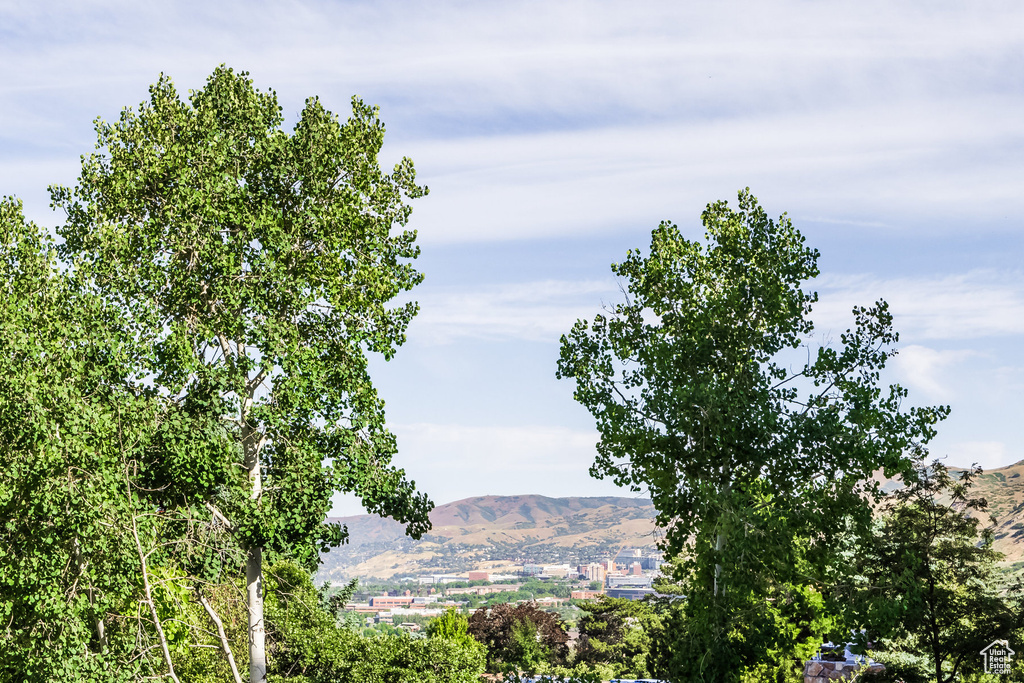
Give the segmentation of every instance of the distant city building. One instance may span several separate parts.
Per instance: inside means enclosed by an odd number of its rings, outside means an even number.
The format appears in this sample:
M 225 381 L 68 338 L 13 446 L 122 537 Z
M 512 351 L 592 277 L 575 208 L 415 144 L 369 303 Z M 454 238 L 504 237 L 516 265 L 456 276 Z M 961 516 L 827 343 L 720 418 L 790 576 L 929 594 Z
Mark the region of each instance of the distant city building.
M 448 595 L 455 595 L 468 594 L 483 595 L 505 591 L 513 592 L 519 589 L 519 584 L 489 584 L 491 585 L 473 586 L 462 588 L 449 588 L 445 590 Z
M 377 613 L 381 608 L 376 608 L 366 603 L 349 603 L 345 608 L 346 610 L 359 613 Z
M 651 588 L 653 583 L 653 575 L 641 575 L 627 574 L 607 577 L 606 584 L 608 589 L 615 588 L 625 587 L 638 588 Z
M 644 571 L 658 571 L 665 561 L 661 555 L 652 555 L 650 556 L 645 556 L 640 559 L 641 566 Z
M 438 616 L 444 613 L 445 609 L 438 607 L 428 608 L 424 605 L 411 605 L 408 607 L 394 607 L 387 612 L 393 617 L 398 616 L 410 615 L 431 616 Z
M 571 591 L 570 598 L 574 600 L 589 600 L 596 599 L 605 594 L 604 591 L 579 590 L 577 591 Z
M 555 607 L 563 605 L 568 600 L 565 598 L 549 597 L 544 597 L 538 598 L 534 601 L 538 607 Z
M 415 598 L 416 602 L 410 603 L 403 606 L 395 606 L 385 602 L 379 597 L 376 605 L 364 603 L 350 603 L 345 607 L 346 611 L 362 614 L 371 614 L 375 615 L 386 614 L 392 615 L 397 614 L 414 614 L 428 616 L 436 616 L 442 614 L 447 607 L 457 607 L 456 603 L 450 602 L 439 603 L 435 598 Z M 396 600 L 393 596 L 390 600 Z
M 578 568 L 578 574 L 583 578 L 589 581 L 597 581 L 604 583 L 607 573 L 605 567 L 601 564 L 595 563 L 591 563 L 587 565 L 580 565 Z
M 417 577 L 417 580 L 420 585 L 437 585 L 465 581 L 468 579 L 464 576 L 449 574 L 444 574 L 440 575 L 425 575 Z
M 369 599 L 369 606 L 374 608 L 383 609 L 388 609 L 396 607 L 405 607 L 413 604 L 413 598 L 408 596 L 393 597 L 391 596 L 374 596 Z
M 489 572 L 483 571 L 469 571 L 467 577 L 469 581 L 481 580 L 486 581 L 490 581 L 490 576 Z
M 627 567 L 631 567 L 633 562 L 640 562 L 642 570 L 647 571 L 656 571 L 663 562 L 663 557 L 660 553 L 652 552 L 645 554 L 643 550 L 638 548 L 628 548 L 619 552 L 614 559 L 616 563 Z
M 619 588 L 608 588 L 606 594 L 612 598 L 623 598 L 631 600 L 640 600 L 649 595 L 655 594 L 653 588 L 631 587 L 621 587 Z

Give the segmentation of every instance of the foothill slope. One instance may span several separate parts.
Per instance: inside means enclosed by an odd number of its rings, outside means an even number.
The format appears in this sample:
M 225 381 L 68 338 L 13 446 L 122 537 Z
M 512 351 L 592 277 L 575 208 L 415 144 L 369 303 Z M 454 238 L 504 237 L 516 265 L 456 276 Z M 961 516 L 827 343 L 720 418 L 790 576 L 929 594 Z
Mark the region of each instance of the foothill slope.
M 489 565 L 496 567 L 513 563 L 585 563 L 614 554 L 623 546 L 653 549 L 657 540 L 654 508 L 649 500 L 623 497 L 578 497 L 554 498 L 537 495 L 473 497 L 438 506 L 431 513 L 432 530 L 418 542 L 406 537 L 402 524 L 370 515 L 362 515 L 328 519 L 348 526 L 350 542 L 325 554 L 319 575 L 321 579 L 336 581 L 352 577 L 389 578 L 400 574 L 441 573 Z
M 369 514 L 329 519 L 348 526 L 350 542 L 323 555 L 320 579 L 337 581 L 353 577 L 391 578 L 397 575 L 459 571 L 484 566 L 498 567 L 515 563 L 588 563 L 614 554 L 623 546 L 653 549 L 659 536 L 654 521 L 656 512 L 648 499 L 621 497 L 576 497 L 556 498 L 534 495 L 473 497 L 438 506 L 429 514 L 434 527 L 420 542 L 407 537 L 401 524 Z M 975 480 L 973 496 L 986 499 L 989 513 L 994 516 L 994 548 L 1005 556 L 1004 563 L 1014 569 L 1024 569 L 1024 460 L 1008 466 L 987 470 Z M 887 491 L 900 485 L 898 481 L 886 480 L 882 485 Z M 951 473 L 963 470 L 950 466 Z

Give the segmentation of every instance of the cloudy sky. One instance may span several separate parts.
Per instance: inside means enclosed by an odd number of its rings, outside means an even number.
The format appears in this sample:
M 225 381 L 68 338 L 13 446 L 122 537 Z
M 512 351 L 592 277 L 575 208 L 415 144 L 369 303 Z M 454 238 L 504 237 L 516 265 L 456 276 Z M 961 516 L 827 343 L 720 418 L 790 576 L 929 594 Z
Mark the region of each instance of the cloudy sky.
M 703 234 L 698 220 L 704 205 L 748 186 L 773 216 L 786 211 L 822 255 L 816 318 L 822 337 L 845 330 L 851 306 L 885 297 L 891 304 L 903 349 L 891 371 L 917 404 L 948 403 L 953 409 L 931 450 L 956 465 L 1002 466 L 1024 458 L 1020 440 L 1024 411 L 1024 190 L 1024 5 L 1018 2 L 460 2 L 228 1 L 140 3 L 119 0 L 46 3 L 0 0 L 0 194 L 22 197 L 30 217 L 51 227 L 62 219 L 48 210 L 47 184 L 74 184 L 80 156 L 94 148 L 92 121 L 141 102 L 161 71 L 171 76 L 182 92 L 199 87 L 218 63 L 250 72 L 258 87 L 275 89 L 291 122 L 311 94 L 344 117 L 352 94 L 379 105 L 388 130 L 385 162 L 409 155 L 432 193 L 413 205 L 426 281 L 415 294 L 423 309 L 395 360 L 374 367 L 399 443 L 399 463 L 439 503 L 481 494 L 604 495 L 617 489 L 586 474 L 597 438 L 590 415 L 572 401 L 572 385 L 554 380 L 559 334 L 621 296 L 608 268 L 631 248 L 645 248 L 658 221 L 671 218 L 693 239 Z M 356 512 L 355 501 L 338 500 L 337 514 Z

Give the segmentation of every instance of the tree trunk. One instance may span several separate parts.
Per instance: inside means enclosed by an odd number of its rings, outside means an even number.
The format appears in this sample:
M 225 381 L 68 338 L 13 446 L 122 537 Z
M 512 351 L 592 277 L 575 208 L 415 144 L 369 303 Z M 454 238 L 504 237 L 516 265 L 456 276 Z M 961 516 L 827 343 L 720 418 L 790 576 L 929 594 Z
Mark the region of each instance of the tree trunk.
M 176 674 L 170 654 L 167 639 L 156 608 L 148 578 L 148 572 L 146 559 L 138 533 L 136 518 L 132 514 L 132 531 L 139 558 L 145 601 L 149 608 L 150 614 L 157 634 L 158 640 L 165 663 L 168 668 L 168 676 L 176 683 L 181 683 Z
M 714 571 L 713 595 L 717 598 L 719 591 L 719 587 L 722 571 L 721 556 L 726 544 L 726 540 L 725 529 L 723 529 L 723 519 L 724 515 L 720 513 L 718 520 L 718 532 L 716 537 L 715 550 L 715 557 L 716 561 Z M 728 496 L 731 490 L 731 481 L 727 480 L 724 484 L 723 489 L 724 495 Z
M 719 582 L 722 569 L 720 562 L 716 562 L 714 570 L 714 594 L 717 598 L 719 591 Z M 716 538 L 715 550 L 716 552 L 716 559 L 720 559 L 720 554 L 725 546 L 725 538 L 724 534 L 720 532 Z
M 256 547 L 250 549 L 246 564 L 247 601 L 249 620 L 250 683 L 265 683 L 267 670 L 265 640 L 262 567 L 262 548 Z
M 265 643 L 265 635 L 262 562 L 263 547 L 256 546 L 249 548 L 246 564 L 246 583 L 249 623 L 250 683 L 265 683 L 267 676 L 267 661 Z M 241 440 L 245 455 L 244 464 L 247 470 L 252 487 L 251 498 L 259 504 L 262 494 L 262 477 L 260 455 L 262 444 L 259 431 L 249 422 L 249 413 L 253 403 L 256 385 L 246 377 L 247 394 L 243 399 L 240 412 Z M 246 356 L 241 346 L 236 344 L 236 356 Z

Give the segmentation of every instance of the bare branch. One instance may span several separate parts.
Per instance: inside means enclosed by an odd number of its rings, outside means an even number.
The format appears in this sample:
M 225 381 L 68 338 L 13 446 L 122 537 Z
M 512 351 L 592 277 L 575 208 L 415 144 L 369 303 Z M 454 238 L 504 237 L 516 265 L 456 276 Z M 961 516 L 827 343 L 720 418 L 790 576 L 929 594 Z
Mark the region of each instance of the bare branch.
M 225 360 L 229 359 L 232 355 L 232 351 L 229 342 L 222 334 L 218 334 L 218 340 Z
M 216 613 L 208 599 L 201 591 L 197 591 L 201 605 L 204 607 L 210 619 L 216 627 L 222 651 L 226 658 L 230 667 L 235 683 L 243 683 L 232 654 L 225 632 L 222 621 Z
M 234 526 L 223 514 L 220 510 L 208 501 L 204 503 L 206 507 L 216 519 L 222 523 L 228 531 L 234 531 Z
M 171 679 L 176 683 L 180 683 L 173 666 L 168 647 L 167 640 L 157 613 L 151 592 L 146 563 L 146 556 L 143 551 L 138 532 L 136 521 L 136 517 L 132 514 L 132 532 L 135 542 L 141 567 L 143 584 L 146 599 L 158 637 L 164 660 L 168 668 Z

